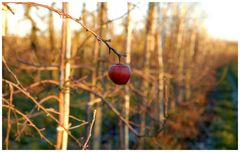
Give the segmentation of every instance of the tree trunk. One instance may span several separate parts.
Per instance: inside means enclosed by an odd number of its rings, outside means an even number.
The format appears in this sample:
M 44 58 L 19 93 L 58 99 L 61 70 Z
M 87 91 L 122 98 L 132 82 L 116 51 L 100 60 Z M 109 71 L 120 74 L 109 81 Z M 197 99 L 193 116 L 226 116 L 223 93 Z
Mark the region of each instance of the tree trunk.
M 52 52 L 51 59 L 50 63 L 55 64 L 56 64 L 57 59 L 58 59 L 56 55 L 54 55 L 58 53 L 58 52 L 56 48 L 56 40 L 54 28 L 54 23 L 53 12 L 49 10 L 48 25 L 48 32 L 50 48 L 50 52 Z M 53 70 L 51 73 L 51 75 L 52 79 L 57 80 L 58 78 L 58 71 Z M 53 8 L 54 4 L 53 2 L 51 6 L 52 6 Z
M 184 96 L 184 92 L 183 83 L 184 79 L 183 75 L 184 67 L 184 52 L 185 52 L 182 46 L 183 46 L 183 42 L 184 24 L 185 20 L 184 22 L 186 12 L 186 8 L 185 4 L 181 4 L 183 5 L 180 11 L 180 15 L 178 19 L 178 32 L 177 36 L 176 49 L 178 56 L 178 88 L 178 94 L 177 99 L 178 103 L 179 103 L 183 102 Z
M 178 14 L 177 3 L 171 3 L 169 7 L 171 8 L 172 15 L 171 32 L 170 43 L 168 51 L 168 58 L 167 63 L 165 66 L 166 72 L 170 73 L 173 75 L 175 71 L 172 70 L 175 69 L 176 69 L 175 61 L 177 56 L 177 52 L 176 48 L 177 44 L 176 44 L 178 32 Z M 168 80 L 171 85 L 169 89 L 171 89 L 172 94 L 173 92 L 173 97 L 177 96 L 176 91 L 177 85 L 175 81 L 176 80 L 170 79 L 172 80 Z M 172 112 L 174 112 L 176 108 L 177 103 L 177 99 L 173 98 L 170 101 L 169 106 Z
M 119 121 L 119 125 L 118 123 L 119 127 L 119 143 L 118 147 L 119 149 L 123 149 L 124 147 L 124 140 L 122 139 L 124 139 L 123 135 L 124 137 L 123 130 L 123 125 L 124 125 L 122 121 Z
M 69 59 L 71 58 L 71 32 L 70 28 L 69 19 L 67 19 L 63 17 L 62 22 L 62 48 L 60 54 L 60 74 L 59 72 L 60 80 L 60 90 L 61 88 L 59 95 L 60 100 L 59 105 L 59 113 L 60 111 L 59 119 L 60 123 L 67 129 L 69 128 L 69 119 L 70 99 L 70 88 L 66 86 L 69 86 L 69 80 L 68 82 L 70 75 L 71 67 Z M 58 126 L 57 143 L 57 149 L 67 150 L 68 140 L 68 133 L 60 126 Z M 64 13 L 68 13 L 69 8 L 69 4 L 65 2 L 63 4 L 63 11 Z
M 193 57 L 195 53 L 195 49 L 196 33 L 196 27 L 197 29 L 196 19 L 194 19 L 191 33 L 190 40 L 189 52 L 187 53 L 188 65 L 186 73 L 186 82 L 185 86 L 186 88 L 186 92 L 185 96 L 186 100 L 189 100 L 191 96 L 191 79 L 193 64 Z
M 51 52 L 55 52 L 55 45 L 56 43 L 54 29 L 54 25 L 53 21 L 54 23 L 53 16 L 53 12 L 51 11 L 49 11 L 48 26 L 49 39 L 50 43 L 50 48 Z M 51 6 L 53 7 L 54 6 L 54 2 Z
M 100 149 L 101 137 L 102 118 L 102 108 L 100 103 L 96 103 L 96 108 L 98 115 L 96 115 L 96 119 L 94 127 L 93 145 L 93 149 Z M 94 62 L 96 66 L 96 68 L 93 72 L 92 79 L 92 85 L 95 86 L 96 86 L 97 82 L 96 79 L 98 75 L 102 75 L 103 73 L 103 67 L 104 67 L 102 62 L 99 62 L 99 56 L 102 56 L 100 50 L 100 45 L 98 41 L 99 40 L 95 40 L 94 57 Z M 103 25 L 107 17 L 107 3 L 98 3 L 98 25 L 100 25 L 101 26 L 98 34 L 103 37 L 103 33 L 107 33 L 103 31 L 105 28 Z M 93 95 L 91 95 L 90 100 L 91 101 L 95 100 L 95 96 Z M 104 89 L 104 86 L 101 87 Z
M 158 73 L 158 106 L 156 107 L 159 107 L 157 111 L 158 111 L 157 120 L 159 120 L 161 122 L 165 119 L 166 109 L 167 108 L 166 106 L 167 104 L 165 100 L 164 99 L 164 85 L 165 87 L 164 79 L 166 79 L 166 77 L 164 77 L 164 69 L 163 56 L 164 46 L 163 48 L 164 42 L 164 28 L 165 24 L 166 14 L 167 9 L 162 7 L 163 10 L 161 12 L 160 3 L 157 8 L 158 16 L 158 28 L 156 31 L 156 41 L 157 47 L 158 65 L 159 68 Z M 160 18 L 160 14 L 162 14 L 162 21 Z
M 33 51 L 33 54 L 38 63 L 42 63 L 40 62 L 41 52 L 38 51 L 39 44 L 37 35 L 38 29 L 37 24 L 34 20 L 30 14 L 31 8 L 33 6 L 25 6 L 25 10 L 24 15 L 26 18 L 30 20 L 32 28 L 31 26 L 31 33 L 30 37 L 31 43 L 31 47 Z M 39 79 L 38 81 L 40 81 Z
M 126 28 L 127 33 L 126 42 L 126 49 L 125 47 L 127 57 L 126 58 L 126 64 L 128 64 L 129 66 L 131 59 L 131 47 L 132 31 L 132 25 L 131 14 L 131 10 L 133 6 L 133 4 L 132 3 L 128 3 L 128 12 Z M 126 94 L 124 98 L 125 98 L 124 111 L 125 109 L 125 118 L 128 122 L 129 118 L 130 104 L 130 97 L 129 90 L 129 86 L 125 86 L 125 92 Z M 124 125 L 124 149 L 129 149 L 129 130 L 127 125 Z
M 28 20 L 30 20 L 32 28 L 31 26 L 31 33 L 30 37 L 31 47 L 33 55 L 36 58 L 32 59 L 35 60 L 39 63 L 41 63 L 41 51 L 39 51 L 39 42 L 38 38 L 37 33 L 39 29 L 38 30 L 37 24 L 30 14 L 31 8 L 33 6 L 27 5 L 29 6 L 25 6 L 25 10 L 24 15 Z M 36 71 L 37 74 L 35 78 L 34 76 L 34 82 L 35 80 L 37 82 L 41 80 L 41 71 Z
M 69 121 L 70 105 L 70 87 L 66 87 L 70 85 L 69 78 L 70 78 L 71 66 L 70 62 L 71 54 L 71 31 L 69 19 L 63 19 L 63 27 L 65 35 L 62 35 L 65 37 L 63 37 L 66 44 L 65 53 L 66 62 L 65 63 L 64 80 L 65 84 L 64 89 L 64 117 L 63 126 L 68 129 L 69 125 Z M 62 146 L 62 150 L 66 150 L 67 149 L 68 139 L 68 135 L 67 131 L 64 130 L 63 133 L 63 139 Z M 68 13 L 69 9 L 69 4 L 67 3 L 63 3 L 63 8 L 65 13 Z
M 146 26 L 146 37 L 144 51 L 145 56 L 144 65 L 144 73 L 145 75 L 149 75 L 150 73 L 150 58 L 151 54 L 154 50 L 154 34 L 155 26 L 154 28 L 155 10 L 155 3 L 149 3 L 148 14 Z M 146 103 L 143 103 L 142 113 L 140 117 L 141 120 L 140 125 L 140 134 L 145 134 L 146 120 L 146 107 L 143 105 L 146 105 Z M 147 80 L 143 80 L 143 86 L 144 94 L 147 98 L 145 99 L 148 99 L 148 96 L 149 84 Z M 144 149 L 144 138 L 142 137 L 140 137 L 138 145 L 138 149 Z M 145 101 L 144 99 L 143 101 Z

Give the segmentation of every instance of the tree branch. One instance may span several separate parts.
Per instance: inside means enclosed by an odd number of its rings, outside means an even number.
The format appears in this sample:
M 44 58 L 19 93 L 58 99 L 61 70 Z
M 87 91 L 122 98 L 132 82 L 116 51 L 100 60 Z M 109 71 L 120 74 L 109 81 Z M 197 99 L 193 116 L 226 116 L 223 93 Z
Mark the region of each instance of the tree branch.
M 9 138 L 11 127 L 11 109 L 13 98 L 13 87 L 10 83 L 9 85 L 10 91 L 10 98 L 8 106 L 8 114 L 7 123 L 8 121 L 7 126 L 7 134 L 5 140 L 5 147 L 7 151 L 8 149 L 8 144 Z
M 41 85 L 48 84 L 53 84 L 58 86 L 59 85 L 57 81 L 53 80 L 42 80 L 38 82 L 36 82 L 28 86 L 24 87 L 26 90 L 27 91 L 30 89 L 32 89 Z M 13 94 L 17 94 L 22 92 L 19 90 L 17 90 L 13 92 Z M 5 97 L 10 94 L 6 93 L 1 96 Z
M 70 137 L 74 139 L 77 144 L 81 147 L 82 145 L 78 140 L 78 139 L 73 136 L 70 131 L 63 126 L 53 115 L 46 110 L 46 108 L 45 108 L 40 104 L 39 104 L 37 100 L 36 102 L 36 99 L 30 95 L 30 93 L 26 91 L 14 83 L 4 79 L 2 79 L 2 81 L 8 84 L 10 84 L 21 91 L 22 93 L 37 105 L 37 107 L 44 111 L 47 115 L 60 125 L 69 135 Z
M 82 150 L 86 150 L 87 149 L 89 140 L 91 136 L 93 126 L 95 121 L 96 114 L 96 110 L 95 108 L 93 115 L 93 119 L 91 123 L 91 127 L 90 125 L 88 136 L 86 141 L 83 146 Z
M 72 84 L 69 86 L 75 89 L 78 88 L 86 91 L 93 94 L 97 97 L 101 99 L 114 113 L 118 116 L 121 121 L 123 121 L 134 134 L 139 137 L 144 135 L 140 135 L 129 123 L 126 119 L 122 116 L 121 115 L 114 106 L 101 95 L 99 94 L 95 91 L 90 88 L 86 85 L 82 83 L 77 83 L 79 84 Z
M 118 51 L 109 44 L 109 40 L 108 39 L 104 39 L 93 31 L 94 30 L 89 29 L 85 24 L 81 22 L 81 19 L 77 18 L 75 18 L 71 16 L 70 15 L 65 13 L 50 6 L 46 5 L 33 2 L 3 2 L 4 6 L 5 5 L 12 3 L 17 4 L 22 4 L 36 6 L 42 7 L 50 10 L 66 18 L 68 18 L 76 22 L 82 26 L 86 31 L 91 33 L 98 41 L 104 43 L 108 48 L 110 53 L 112 51 L 114 53 L 118 56 L 120 62 L 120 58 L 123 57 L 121 56 L 126 57 L 126 55 L 118 52 Z
M 41 138 L 42 138 L 48 143 L 53 146 L 56 146 L 42 134 L 42 130 L 39 129 L 39 127 L 38 129 L 34 123 L 32 123 L 32 122 L 27 116 L 12 106 L 9 105 L 11 104 L 8 105 L 2 105 L 2 107 L 4 107 L 8 108 L 9 107 L 13 110 L 14 110 L 28 121 L 33 128 L 37 131 Z

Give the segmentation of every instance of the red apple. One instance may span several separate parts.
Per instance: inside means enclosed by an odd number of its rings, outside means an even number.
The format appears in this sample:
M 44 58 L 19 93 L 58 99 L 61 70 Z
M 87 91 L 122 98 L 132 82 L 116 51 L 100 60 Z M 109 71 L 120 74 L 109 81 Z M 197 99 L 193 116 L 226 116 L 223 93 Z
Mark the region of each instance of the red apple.
M 130 78 L 131 72 L 129 65 L 125 64 L 120 64 L 120 63 L 118 64 L 113 64 L 110 68 L 108 74 L 110 78 L 115 84 L 122 85 L 126 84 Z

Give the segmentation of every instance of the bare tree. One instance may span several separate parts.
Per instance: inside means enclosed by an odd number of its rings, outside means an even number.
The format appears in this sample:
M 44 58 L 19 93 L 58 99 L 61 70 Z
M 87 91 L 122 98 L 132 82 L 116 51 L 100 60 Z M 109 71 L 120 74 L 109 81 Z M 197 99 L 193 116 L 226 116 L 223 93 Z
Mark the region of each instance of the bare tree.
M 81 29 L 74 31 L 72 42 L 72 54 L 73 58 L 76 57 L 77 57 L 76 60 L 73 60 L 74 64 L 78 65 L 84 62 L 85 50 L 83 46 L 84 42 L 86 42 L 87 39 L 85 34 L 81 33 L 86 30 L 82 28 Z M 86 3 L 83 3 L 82 6 L 81 15 L 81 19 L 82 23 L 87 24 L 87 16 Z M 75 74 L 73 75 L 79 75 L 77 76 L 82 77 L 82 73 L 83 69 L 81 68 L 74 70 L 71 72 Z M 95 24 L 94 22 L 93 24 Z
M 183 2 L 181 9 L 179 5 L 177 5 L 180 16 L 179 17 L 177 20 L 178 20 L 178 31 L 176 43 L 176 50 L 178 57 L 178 80 L 178 95 L 177 99 L 178 103 L 182 102 L 182 101 L 184 98 L 184 93 L 183 82 L 182 84 L 184 77 L 183 78 L 184 64 L 184 56 L 185 50 L 183 48 L 183 36 L 184 30 L 185 24 L 184 26 L 186 11 L 186 6 Z
M 144 70 L 143 70 L 145 75 L 149 75 L 150 73 L 150 58 L 151 54 L 154 50 L 154 39 L 155 29 L 154 25 L 155 15 L 155 8 L 156 4 L 154 3 L 149 3 L 147 19 L 146 24 L 146 36 L 144 50 L 145 57 L 144 60 Z M 146 124 L 145 120 L 146 118 L 146 107 L 144 106 L 143 105 L 142 110 L 143 110 L 141 115 L 140 134 L 144 135 L 145 134 Z M 148 97 L 149 83 L 147 80 L 143 80 L 143 86 L 144 94 L 147 98 Z M 143 149 L 144 147 L 144 137 L 140 137 L 138 145 L 138 149 Z M 146 103 L 142 104 L 145 105 Z M 144 99 L 143 101 L 145 101 Z
M 99 47 L 100 45 L 98 41 L 96 40 L 95 39 L 94 46 L 92 53 L 93 54 L 92 56 L 92 60 L 94 65 L 94 69 L 93 67 L 91 78 L 92 77 L 91 83 L 93 87 L 96 87 L 97 83 L 97 77 L 98 65 L 99 53 L 100 49 Z M 98 13 L 97 17 L 93 16 L 93 20 L 95 25 L 100 24 L 100 20 L 102 16 L 101 15 L 99 11 Z M 90 120 L 90 116 L 91 106 L 92 105 L 88 104 L 86 108 L 87 108 L 86 112 L 86 116 L 87 120 Z M 90 99 L 89 104 L 90 103 L 94 101 L 100 101 L 100 99 L 95 97 L 95 95 L 94 94 L 90 94 Z M 95 132 L 93 135 L 93 142 L 95 142 Z M 97 5 L 98 9 L 100 12 L 100 9 Z M 102 28 L 103 27 L 100 27 L 100 31 Z M 97 24 L 95 22 L 97 19 Z M 96 127 L 96 123 L 95 121 L 95 125 Z M 98 26 L 94 26 L 96 27 Z M 98 110 L 99 112 L 99 109 Z M 87 137 L 87 134 L 86 135 Z
M 46 100 L 53 98 L 52 96 L 48 96 L 39 102 L 27 92 L 25 88 L 19 83 L 18 79 L 16 79 L 19 85 L 6 80 L 4 82 L 9 84 L 13 84 L 16 89 L 17 87 L 17 93 L 21 92 L 33 101 L 37 105 L 32 109 L 36 108 L 40 109 L 54 120 L 58 124 L 57 133 L 57 144 L 55 145 L 42 134 L 42 130 L 39 129 L 28 119 L 32 117 L 32 110 L 29 115 L 24 116 L 27 122 L 28 122 L 38 131 L 39 135 L 51 145 L 58 149 L 67 149 L 68 139 L 68 135 L 73 139 L 74 139 L 79 146 L 83 146 L 78 140 L 78 139 L 73 136 L 69 130 L 77 127 L 83 124 L 69 128 L 69 117 L 74 118 L 69 115 L 70 93 L 70 87 L 72 87 L 70 84 L 71 79 L 69 79 L 71 67 L 70 62 L 71 53 L 70 50 L 71 38 L 69 24 L 68 22 L 70 19 L 78 23 L 85 29 L 93 35 L 97 39 L 98 43 L 101 42 L 107 46 L 109 50 L 115 53 L 118 57 L 125 56 L 124 54 L 121 54 L 108 43 L 109 41 L 104 39 L 86 26 L 80 20 L 75 18 L 71 16 L 67 13 L 68 9 L 68 4 L 66 3 L 63 4 L 63 9 L 62 11 L 55 9 L 52 7 L 47 5 L 30 2 L 15 2 L 18 4 L 26 4 L 32 6 L 40 6 L 48 9 L 53 11 L 57 13 L 63 17 L 62 32 L 62 48 L 59 54 L 60 63 L 59 70 L 59 84 L 53 80 L 44 80 L 44 83 L 52 83 L 56 85 L 60 88 L 59 97 L 54 97 L 59 103 L 59 112 L 52 109 L 48 109 L 41 105 Z M 100 95 L 94 91 L 91 91 L 94 95 L 100 98 L 104 101 L 115 114 L 126 124 L 127 124 L 131 131 L 133 131 L 137 136 L 137 133 L 132 127 L 119 113 L 109 102 L 104 99 L 102 95 Z M 46 71 L 49 67 L 48 65 L 34 64 L 36 63 L 25 62 L 25 64 L 36 68 L 34 69 L 38 70 L 44 67 Z M 91 135 L 91 130 L 90 128 L 88 137 L 85 143 L 83 148 L 86 148 Z M 58 120 L 49 112 L 53 112 L 54 114 L 58 114 L 60 120 Z M 30 86 L 34 86 L 36 87 L 43 82 L 38 82 Z M 49 68 L 52 70 L 58 69 L 58 66 L 49 66 L 55 68 Z M 16 77 L 13 73 L 14 78 Z M 19 112 L 20 116 L 22 114 Z M 91 127 L 93 126 L 93 121 Z M 7 105 L 4 106 L 7 107 Z
M 57 40 L 55 35 L 54 24 L 54 20 L 53 13 L 50 9 L 49 11 L 48 20 L 48 34 L 49 38 L 50 50 L 52 52 L 51 55 L 51 59 L 50 63 L 56 64 L 58 57 L 59 56 L 54 55 L 58 53 L 57 47 L 56 44 Z M 52 78 L 56 80 L 58 79 L 58 72 L 56 71 L 52 71 Z M 52 3 L 51 6 L 54 7 L 55 3 Z
M 25 6 L 25 10 L 24 15 L 26 18 L 27 19 L 31 22 L 31 33 L 30 38 L 32 53 L 34 55 L 34 59 L 39 63 L 41 63 L 41 51 L 39 49 L 39 39 L 37 34 L 39 30 L 39 29 L 36 22 L 31 15 L 30 16 L 32 6 L 27 6 L 29 5 Z M 36 75 L 35 81 L 40 81 L 41 77 L 41 71 L 37 71 L 37 77 Z
M 56 45 L 55 47 L 56 43 L 55 34 L 54 28 L 54 24 L 53 21 L 54 23 L 53 12 L 49 10 L 48 26 L 48 31 L 49 35 L 50 45 L 51 52 L 55 52 L 55 51 Z M 52 6 L 53 8 L 54 4 L 53 2 L 51 6 Z
M 161 7 L 159 2 L 159 4 L 157 6 L 157 10 L 158 14 L 157 23 L 158 27 L 156 30 L 156 41 L 158 61 L 158 100 L 158 113 L 156 118 L 161 122 L 163 122 L 165 116 L 164 115 L 167 108 L 167 101 L 165 101 L 164 96 L 165 91 L 164 89 L 166 76 L 164 76 L 165 71 L 164 68 L 163 58 L 164 46 L 165 30 L 166 19 L 167 7 Z M 161 17 L 162 15 L 162 19 Z
M 185 79 L 186 77 L 185 85 L 186 93 L 185 91 L 185 96 L 186 100 L 189 100 L 191 96 L 192 92 L 191 94 L 191 88 L 192 90 L 191 85 L 192 74 L 193 64 L 193 59 L 195 52 L 195 43 L 196 39 L 197 25 L 197 19 L 198 18 L 194 17 L 192 22 L 193 22 L 192 24 L 190 36 L 189 46 L 187 56 L 187 64 L 188 66 L 186 70 L 186 74 Z
M 61 91 L 60 89 L 59 98 L 60 99 L 59 106 L 59 110 L 60 114 L 59 116 L 59 120 L 62 124 L 64 128 L 68 129 L 69 127 L 69 119 L 70 99 L 70 87 L 66 87 L 69 86 L 69 80 L 71 68 L 70 60 L 71 56 L 71 33 L 69 21 L 70 20 L 63 17 L 62 22 L 62 48 L 60 54 L 60 69 L 59 73 L 60 79 L 59 84 Z M 68 139 L 68 133 L 64 130 L 63 130 L 61 126 L 58 126 L 57 146 L 58 149 L 66 150 L 67 149 Z M 63 5 L 63 11 L 64 13 L 68 13 L 69 8 L 69 4 L 64 2 Z
M 96 108 L 98 115 L 96 115 L 96 119 L 94 127 L 93 145 L 93 149 L 100 149 L 101 135 L 102 117 L 102 110 L 101 106 L 99 102 L 96 103 Z M 103 69 L 103 65 L 102 61 L 100 64 L 99 60 L 101 55 L 100 48 L 101 47 L 98 41 L 98 40 L 95 41 L 94 54 L 94 64 L 96 65 L 96 69 L 93 71 L 92 80 L 92 85 L 95 86 L 96 86 L 97 82 L 96 77 L 97 79 L 97 76 L 102 74 Z M 101 36 L 102 36 L 104 32 L 104 28 L 103 24 L 106 19 L 107 11 L 107 3 L 98 3 L 98 24 L 100 24 L 100 29 L 98 34 Z M 98 98 L 95 98 L 95 96 L 91 94 L 90 101 L 96 100 L 97 101 L 102 101 Z
M 68 129 L 69 127 L 69 120 L 70 102 L 70 88 L 69 86 L 70 82 L 69 81 L 71 69 L 70 59 L 71 57 L 71 35 L 70 20 L 68 19 L 63 18 L 63 24 L 62 28 L 63 32 L 63 40 L 65 44 L 63 48 L 61 48 L 65 50 L 65 59 L 66 57 L 65 64 L 64 79 L 65 85 L 63 89 L 64 89 L 64 117 L 63 126 Z M 68 135 L 66 131 L 64 130 L 63 134 L 62 149 L 65 150 L 67 149 L 68 139 Z M 69 4 L 67 3 L 63 3 L 63 12 L 68 13 L 69 9 Z
M 133 4 L 132 3 L 128 3 L 128 12 L 126 28 L 127 33 L 126 42 L 126 49 L 125 47 L 127 57 L 126 58 L 126 64 L 130 64 L 131 58 L 131 48 L 132 32 L 132 22 L 131 9 L 133 8 Z M 125 90 L 126 94 L 124 98 L 125 98 L 125 107 L 124 105 L 125 111 L 125 118 L 128 122 L 129 118 L 130 106 L 130 101 L 129 86 L 125 86 Z M 124 128 L 124 149 L 129 149 L 129 129 L 127 125 L 125 125 Z
M 39 30 L 37 26 L 37 24 L 35 20 L 34 20 L 30 14 L 31 8 L 32 6 L 27 5 L 26 7 L 25 5 L 25 10 L 24 14 L 26 18 L 30 21 L 32 26 L 31 29 L 31 33 L 30 37 L 31 43 L 31 47 L 34 52 L 32 53 L 34 54 L 36 59 L 38 62 L 39 64 L 40 62 L 40 55 L 41 57 L 39 50 L 38 51 L 39 47 L 39 42 L 38 38 L 37 33 Z

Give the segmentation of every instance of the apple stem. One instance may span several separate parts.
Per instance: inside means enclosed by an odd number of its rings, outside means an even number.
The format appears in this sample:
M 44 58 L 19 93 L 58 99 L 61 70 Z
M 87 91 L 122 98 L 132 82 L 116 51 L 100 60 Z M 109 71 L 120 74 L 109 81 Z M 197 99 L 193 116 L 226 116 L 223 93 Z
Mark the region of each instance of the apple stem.
M 120 65 L 121 56 L 119 54 L 118 59 L 119 59 L 119 63 Z

